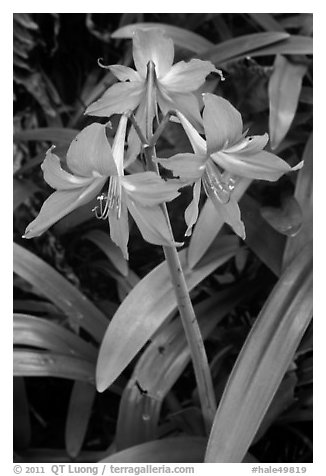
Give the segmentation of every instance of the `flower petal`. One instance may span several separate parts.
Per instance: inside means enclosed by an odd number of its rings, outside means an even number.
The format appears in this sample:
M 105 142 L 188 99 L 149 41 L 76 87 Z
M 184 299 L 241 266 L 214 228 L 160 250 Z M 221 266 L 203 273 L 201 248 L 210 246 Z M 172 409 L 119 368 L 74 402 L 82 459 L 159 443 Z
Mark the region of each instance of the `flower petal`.
M 124 113 L 120 119 L 117 131 L 116 132 L 112 146 L 112 153 L 116 166 L 119 177 L 123 175 L 124 165 L 124 151 L 126 132 L 127 123 L 128 119 Z
M 185 236 L 190 236 L 192 231 L 192 228 L 197 221 L 198 217 L 199 209 L 198 207 L 199 203 L 201 188 L 201 180 L 197 180 L 194 185 L 193 190 L 193 198 L 189 205 L 188 206 L 185 211 L 185 220 L 188 227 L 185 233 Z
M 232 146 L 241 139 L 243 126 L 241 115 L 231 104 L 230 102 L 223 98 L 212 94 L 207 93 L 203 95 L 203 100 L 205 105 L 203 113 L 203 118 L 207 144 L 207 150 L 210 153 L 225 149 Z
M 132 82 L 116 83 L 108 89 L 100 99 L 93 103 L 86 109 L 85 114 L 101 117 L 109 117 L 113 114 L 121 114 L 129 110 L 134 110 L 139 105 L 140 99 L 144 89 L 144 83 L 140 81 L 134 81 Z
M 182 244 L 174 242 L 171 236 L 164 214 L 159 205 L 148 207 L 144 207 L 127 197 L 127 203 L 128 209 L 136 223 L 144 239 L 150 243 L 165 246 L 175 246 Z
M 192 93 L 183 94 L 181 93 L 171 93 L 167 94 L 166 90 L 163 90 L 163 86 L 159 88 L 157 97 L 159 106 L 163 113 L 164 114 L 171 110 L 177 111 L 176 110 L 180 111 L 183 115 L 187 117 L 200 133 L 204 132 L 203 126 L 203 122 L 200 113 L 200 109 L 199 102 L 196 96 Z
M 67 153 L 67 164 L 70 170 L 75 174 L 86 177 L 98 177 L 99 175 L 107 177 L 111 175 L 116 175 L 117 171 L 110 145 L 106 136 L 105 125 L 94 123 L 82 130 L 71 143 Z
M 182 186 L 175 181 L 165 181 L 154 172 L 145 172 L 141 173 L 137 173 L 128 176 L 124 176 L 121 180 L 122 185 L 125 191 L 132 200 L 135 201 L 143 206 L 151 206 L 170 201 L 171 201 L 181 194 L 177 190 Z
M 123 196 L 122 198 L 121 205 L 121 213 L 119 218 L 114 214 L 109 214 L 110 236 L 112 240 L 121 250 L 125 259 L 128 260 L 128 249 L 127 247 L 129 239 L 129 233 L 128 214 L 126 202 Z
M 174 46 L 173 41 L 165 36 L 162 30 L 154 28 L 153 29 L 143 30 L 139 29 L 135 31 L 133 39 L 133 55 L 135 66 L 142 78 L 146 79 L 147 71 L 147 65 L 149 61 L 153 61 L 157 77 L 160 78 L 168 72 L 172 65 L 174 57 Z
M 39 236 L 55 223 L 68 214 L 79 207 L 91 201 L 99 192 L 102 188 L 106 180 L 102 178 L 100 179 L 96 179 L 87 187 L 70 190 L 63 190 L 57 191 L 50 195 L 43 205 L 38 215 L 26 228 L 24 238 L 31 238 Z
M 254 179 L 258 179 L 270 181 L 277 181 L 282 175 L 291 171 L 291 167 L 283 160 L 274 154 L 266 151 L 261 151 L 255 154 L 235 153 L 234 154 L 222 152 L 220 152 L 210 155 L 214 162 L 227 171 L 234 175 Z
M 53 188 L 59 190 L 70 190 L 76 188 L 84 187 L 91 183 L 95 179 L 92 177 L 82 177 L 73 175 L 63 169 L 62 169 L 59 157 L 52 152 L 54 146 L 47 151 L 46 156 L 41 166 L 44 176 L 45 181 Z
M 241 214 L 239 206 L 237 200 L 231 196 L 230 200 L 227 204 L 223 204 L 217 199 L 212 192 L 209 197 L 212 201 L 219 216 L 222 217 L 223 221 L 228 224 L 232 228 L 234 232 L 244 240 L 246 236 L 244 224 L 241 219 Z
M 226 149 L 222 152 L 229 153 L 239 153 L 250 154 L 248 153 L 254 154 L 262 150 L 266 145 L 269 139 L 268 133 L 261 135 L 249 136 L 242 139 L 237 143 Z
M 138 72 L 131 68 L 123 65 L 111 65 L 107 67 L 119 81 L 142 81 L 142 80 Z
M 174 176 L 179 177 L 183 179 L 192 179 L 196 180 L 201 177 L 205 170 L 206 162 L 206 158 L 200 155 L 188 153 L 179 153 L 167 159 L 162 159 L 158 158 L 154 160 L 165 168 L 172 171 Z
M 165 87 L 167 91 L 172 92 L 186 93 L 194 91 L 200 87 L 205 81 L 207 75 L 214 71 L 219 72 L 210 61 L 205 61 L 198 59 L 193 59 L 186 63 L 185 61 L 181 61 L 173 65 L 164 77 L 160 78 L 160 83 Z

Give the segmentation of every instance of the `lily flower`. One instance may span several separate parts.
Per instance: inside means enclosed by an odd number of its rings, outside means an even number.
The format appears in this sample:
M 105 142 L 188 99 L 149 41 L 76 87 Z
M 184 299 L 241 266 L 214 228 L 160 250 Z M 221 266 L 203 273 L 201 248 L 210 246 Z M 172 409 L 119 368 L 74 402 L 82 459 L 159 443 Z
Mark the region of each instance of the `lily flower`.
M 203 119 L 206 142 L 199 134 L 182 113 L 176 113 L 191 143 L 194 153 L 183 153 L 177 154 L 167 159 L 156 159 L 161 165 L 170 170 L 186 184 L 193 183 L 193 198 L 185 212 L 185 220 L 188 227 L 185 235 L 189 236 L 198 216 L 198 207 L 202 185 L 207 195 L 213 202 L 218 213 L 233 229 L 241 238 L 245 240 L 245 229 L 238 204 L 232 193 L 238 182 L 241 178 L 277 181 L 283 174 L 300 169 L 303 165 L 303 161 L 291 168 L 286 162 L 274 154 L 263 150 L 268 141 L 268 134 L 251 136 L 246 137 L 243 133 L 243 125 L 241 114 L 232 106 L 230 102 L 221 97 L 208 93 L 203 95 L 204 104 Z
M 120 120 L 119 126 L 111 149 L 105 133 L 105 125 L 94 123 L 82 130 L 72 142 L 68 150 L 66 160 L 68 170 L 62 168 L 59 157 L 53 151 L 53 147 L 49 148 L 42 166 L 45 181 L 55 190 L 43 204 L 39 214 L 26 228 L 24 238 L 32 238 L 40 235 L 60 219 L 79 207 L 91 201 L 96 197 L 100 204 L 93 209 L 97 218 L 108 220 L 110 227 L 110 236 L 114 243 L 121 248 L 124 257 L 128 259 L 127 243 L 129 238 L 128 215 L 128 209 L 145 240 L 154 244 L 173 246 L 179 244 L 173 242 L 163 213 L 159 205 L 163 202 L 172 200 L 179 195 L 177 189 L 181 185 L 171 182 L 166 182 L 154 172 L 145 172 L 124 176 L 124 149 L 127 119 L 124 114 Z M 106 191 L 98 195 L 106 184 Z
M 106 66 L 120 82 L 115 84 L 106 91 L 102 97 L 87 108 L 85 114 L 103 117 L 109 117 L 113 114 L 120 114 L 137 108 L 136 120 L 142 130 L 145 130 L 146 118 L 150 117 L 151 124 L 157 110 L 157 104 L 164 115 L 171 109 L 179 109 L 197 128 L 202 127 L 199 101 L 194 93 L 204 82 L 207 75 L 212 72 L 221 73 L 211 62 L 198 59 L 193 59 L 188 62 L 181 61 L 173 65 L 174 53 L 174 45 L 172 40 L 166 37 L 162 30 L 158 29 L 138 30 L 133 35 L 133 57 L 136 70 L 122 65 L 114 65 Z M 135 158 L 141 147 L 139 139 L 132 126 L 128 140 L 129 147 L 128 152 Z M 153 78 L 148 78 L 148 63 L 154 64 Z M 149 103 L 147 101 L 148 89 L 151 96 Z

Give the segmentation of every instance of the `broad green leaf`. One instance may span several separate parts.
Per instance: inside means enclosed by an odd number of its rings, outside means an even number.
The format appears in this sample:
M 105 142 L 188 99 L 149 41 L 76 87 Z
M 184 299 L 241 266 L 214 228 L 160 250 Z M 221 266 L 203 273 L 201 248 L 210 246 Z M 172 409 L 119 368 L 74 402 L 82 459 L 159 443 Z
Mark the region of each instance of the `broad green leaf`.
M 172 312 L 176 309 L 177 303 L 166 262 L 163 262 L 154 269 L 137 284 L 119 307 L 110 324 L 102 342 L 97 364 L 97 386 L 99 391 L 105 390 L 120 374 L 162 324 L 166 322 Z M 186 263 L 186 255 L 184 250 L 179 253 L 181 263 L 189 291 L 193 288 L 214 270 L 223 264 L 235 254 L 238 247 L 238 240 L 233 237 L 222 237 L 218 247 L 211 256 L 207 256 L 206 262 L 202 266 L 191 271 Z
M 109 234 L 104 232 L 100 230 L 92 230 L 82 237 L 88 239 L 98 246 L 113 264 L 118 271 L 125 277 L 128 275 L 128 266 L 127 262 L 124 258 L 120 248 L 115 245 L 112 241 Z
M 196 265 L 204 255 L 212 243 L 224 224 L 224 221 L 218 215 L 212 201 L 207 199 L 201 211 L 191 238 L 188 250 L 188 264 L 190 268 L 194 268 Z M 233 193 L 234 196 L 238 202 L 252 181 L 242 178 L 237 185 Z
M 217 44 L 199 55 L 202 59 L 209 60 L 218 65 L 234 59 L 245 56 L 252 55 L 252 52 L 260 48 L 275 44 L 276 43 L 284 41 L 290 37 L 289 33 L 277 32 L 264 32 L 260 33 L 256 33 L 240 36 Z
M 104 314 L 75 287 L 63 277 L 54 269 L 37 256 L 14 242 L 14 254 L 13 271 L 34 286 L 36 290 L 44 295 L 51 301 L 76 323 L 92 335 L 97 341 L 101 340 L 107 326 L 108 321 Z
M 28 447 L 30 442 L 31 434 L 31 429 L 29 413 L 29 408 L 26 391 L 24 378 L 20 377 L 14 377 L 13 382 L 13 427 L 14 447 L 17 449 L 22 449 Z
M 185 29 L 171 25 L 160 23 L 150 23 L 138 23 L 125 26 L 115 31 L 111 36 L 113 38 L 132 38 L 134 32 L 138 29 L 158 28 L 164 31 L 168 37 L 172 39 L 177 46 L 191 51 L 197 53 L 204 51 L 213 46 L 213 44 L 202 36 Z
M 22 350 L 14 349 L 13 355 L 14 357 L 14 376 L 23 376 L 27 377 L 32 376 L 36 376 L 41 377 L 46 376 L 63 378 L 82 381 L 94 384 L 95 372 L 95 364 L 79 357 L 45 351 L 40 351 Z
M 35 347 L 53 351 L 64 354 L 68 354 L 79 356 L 92 362 L 96 361 L 97 350 L 72 332 L 53 322 L 51 322 L 44 318 L 40 318 L 25 314 L 14 314 L 13 325 L 13 341 L 14 345 Z
M 268 31 L 278 31 L 285 32 L 285 30 L 283 26 L 274 18 L 272 14 L 266 13 L 248 13 L 249 16 L 259 25 L 265 30 Z
M 218 408 L 209 439 L 205 460 L 207 462 L 216 462 L 231 463 L 241 462 L 249 447 L 292 360 L 296 349 L 311 319 L 312 313 L 312 255 L 310 247 L 305 247 L 297 258 L 286 268 L 262 309 L 249 334 L 233 368 Z
M 52 128 L 37 128 L 18 132 L 14 134 L 14 141 L 18 142 L 21 141 L 48 141 L 54 143 L 70 143 L 76 136 L 80 131 L 76 129 L 62 128 Z
M 40 189 L 32 182 L 30 181 L 24 181 L 14 178 L 13 183 L 13 211 L 14 211 L 23 203 L 29 198 L 36 192 Z
M 290 262 L 300 251 L 303 246 L 307 243 L 312 242 L 313 236 L 313 136 L 311 134 L 305 147 L 302 159 L 304 160 L 304 166 L 298 173 L 294 196 L 301 208 L 303 213 L 303 224 L 298 234 L 293 237 L 288 237 L 284 251 L 283 260 L 283 266 L 287 266 Z
M 271 148 L 275 149 L 280 143 L 286 135 L 289 130 L 295 115 L 297 109 L 302 83 L 303 78 L 307 70 L 307 66 L 302 64 L 296 64 L 292 63 L 283 56 L 277 54 L 274 64 L 274 69 L 269 81 L 268 93 L 269 95 L 269 127 Z
M 91 414 L 93 404 L 96 394 L 96 390 L 94 386 L 86 382 L 76 381 L 73 386 L 72 392 L 70 398 L 68 411 L 65 430 L 65 444 L 67 452 L 72 458 L 76 458 L 80 451 L 86 434 L 87 428 Z
M 190 361 L 190 352 L 180 319 L 175 319 L 162 328 L 152 339 L 150 344 L 139 359 L 133 373 L 123 393 L 119 409 L 116 438 L 117 449 L 121 449 L 154 439 L 158 436 L 158 423 L 162 404 L 164 399 L 184 370 Z M 195 311 L 203 338 L 207 338 L 216 325 L 253 289 L 250 285 L 237 285 L 223 291 L 195 306 Z

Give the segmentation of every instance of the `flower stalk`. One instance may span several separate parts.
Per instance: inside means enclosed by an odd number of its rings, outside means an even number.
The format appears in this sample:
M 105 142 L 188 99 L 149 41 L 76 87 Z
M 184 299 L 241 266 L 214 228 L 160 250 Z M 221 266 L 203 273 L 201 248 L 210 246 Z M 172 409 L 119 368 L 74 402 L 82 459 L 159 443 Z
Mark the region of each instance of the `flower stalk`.
M 163 246 L 163 250 L 170 274 L 173 287 L 176 295 L 177 303 L 182 323 L 190 350 L 198 391 L 206 433 L 209 435 L 216 411 L 216 402 L 213 384 L 208 361 L 200 329 L 198 323 L 190 297 L 187 285 L 177 250 L 173 247 Z M 152 105 L 151 100 L 154 82 L 155 68 L 152 62 L 148 62 L 148 69 L 147 109 L 146 128 L 147 142 L 143 144 L 147 170 L 159 173 L 157 163 L 153 160 L 156 158 L 155 145 L 157 139 L 168 122 L 170 114 L 168 113 L 163 120 L 154 135 L 152 131 L 151 110 Z M 173 233 L 167 208 L 166 203 L 162 203 L 161 205 L 168 227 L 172 240 L 174 241 Z

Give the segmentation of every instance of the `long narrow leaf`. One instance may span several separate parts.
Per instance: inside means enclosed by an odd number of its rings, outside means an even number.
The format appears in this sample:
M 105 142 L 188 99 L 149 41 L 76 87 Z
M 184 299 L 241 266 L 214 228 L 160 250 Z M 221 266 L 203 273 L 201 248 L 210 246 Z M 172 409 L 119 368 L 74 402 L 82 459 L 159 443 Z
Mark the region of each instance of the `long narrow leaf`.
M 87 428 L 91 414 L 92 408 L 96 393 L 95 387 L 86 382 L 76 381 L 74 384 L 70 398 L 65 431 L 65 443 L 68 454 L 73 458 L 76 458 L 80 451 L 86 434 Z
M 310 247 L 305 247 L 295 261 L 285 270 L 274 289 L 257 319 L 239 355 L 228 382 L 215 417 L 208 444 L 205 462 L 241 462 L 249 447 L 292 359 L 296 349 L 310 321 L 312 312 L 312 255 Z
M 176 297 L 170 279 L 166 262 L 163 262 L 138 283 L 123 302 L 114 316 L 102 341 L 97 366 L 97 385 L 99 391 L 103 391 L 115 380 L 148 340 L 168 318 L 172 311 L 176 309 Z M 223 237 L 220 241 L 220 246 L 213 256 L 207 257 L 207 263 L 192 271 L 187 267 L 185 251 L 181 251 L 179 255 L 189 290 L 193 288 L 216 268 L 224 263 L 234 255 L 238 247 L 238 240 L 231 237 Z
M 212 61 L 217 65 L 220 65 L 229 61 L 237 61 L 248 56 L 255 57 L 282 54 L 284 55 L 288 54 L 309 55 L 313 54 L 313 41 L 311 37 L 296 35 L 289 35 L 279 32 L 274 35 L 281 35 L 278 37 L 275 36 L 275 41 L 268 42 L 268 36 L 266 36 L 266 40 L 265 47 L 262 43 L 260 47 L 249 49 L 245 42 L 243 46 L 241 46 L 241 37 L 233 39 L 217 45 L 206 52 L 200 54 L 200 58 Z M 272 31 L 271 33 L 257 33 L 252 35 L 273 35 Z M 232 44 L 233 43 L 223 44 L 229 42 L 236 42 L 237 39 L 239 42 Z M 272 40 L 273 36 L 270 37 Z
M 206 439 L 201 437 L 179 437 L 177 438 L 168 438 L 160 440 L 156 440 L 141 444 L 116 453 L 100 461 L 102 462 L 119 463 L 197 463 L 203 462 L 206 443 Z
M 174 42 L 178 46 L 197 53 L 204 51 L 213 46 L 213 44 L 202 36 L 185 29 L 171 25 L 160 23 L 150 23 L 138 23 L 125 26 L 117 30 L 112 34 L 112 38 L 132 38 L 134 32 L 138 29 L 158 28 L 164 31 Z
M 15 349 L 13 354 L 14 358 L 14 376 L 47 376 L 63 378 L 75 380 L 79 380 L 90 383 L 94 383 L 95 371 L 95 365 L 84 359 L 74 356 L 69 356 L 66 354 L 60 354 L 52 352 L 40 351 L 19 350 Z
M 54 143 L 70 143 L 75 137 L 78 133 L 80 131 L 76 129 L 62 128 L 36 128 L 19 132 L 14 135 L 14 141 L 18 142 L 21 141 L 48 141 Z
M 108 321 L 102 312 L 101 312 L 78 290 L 55 270 L 41 259 L 29 251 L 18 244 L 14 243 L 14 257 L 13 268 L 14 272 L 34 286 L 40 292 L 53 302 L 67 315 L 93 336 L 98 341 L 100 341 L 107 327 Z
M 294 196 L 301 207 L 303 215 L 302 227 L 297 235 L 293 237 L 288 237 L 285 248 L 283 258 L 283 266 L 287 266 L 290 262 L 299 252 L 306 243 L 312 242 L 313 234 L 313 136 L 311 134 L 303 153 L 304 166 L 298 173 L 295 192 Z
M 269 81 L 268 93 L 269 95 L 269 127 L 271 148 L 276 149 L 287 133 L 294 118 L 298 103 L 302 84 L 303 77 L 307 70 L 307 66 L 300 64 L 294 64 L 281 55 L 277 55 L 274 64 L 274 69 Z
M 14 345 L 26 346 L 42 348 L 64 354 L 76 355 L 84 358 L 94 363 L 97 353 L 96 349 L 84 341 L 78 336 L 58 325 L 43 318 L 38 318 L 34 316 L 23 314 L 14 314 L 13 327 L 13 341 Z
M 278 32 L 265 32 L 261 33 L 255 33 L 236 37 L 218 44 L 201 54 L 200 57 L 203 59 L 209 60 L 218 65 L 238 57 L 250 55 L 254 51 L 262 47 L 265 47 L 288 39 L 290 35 L 288 33 Z

